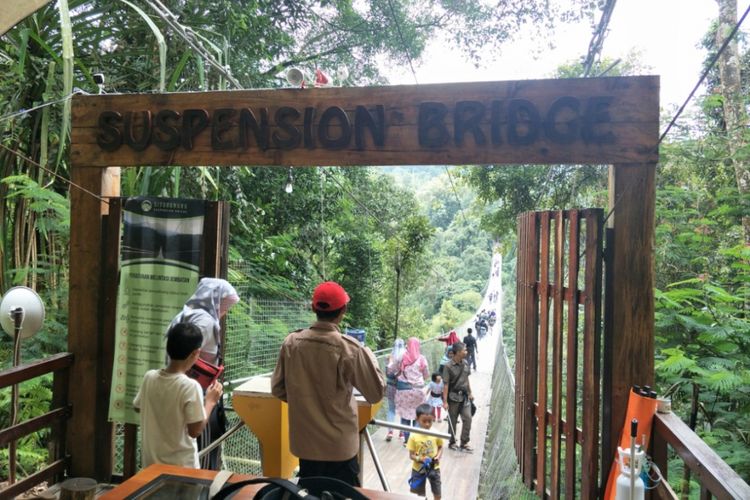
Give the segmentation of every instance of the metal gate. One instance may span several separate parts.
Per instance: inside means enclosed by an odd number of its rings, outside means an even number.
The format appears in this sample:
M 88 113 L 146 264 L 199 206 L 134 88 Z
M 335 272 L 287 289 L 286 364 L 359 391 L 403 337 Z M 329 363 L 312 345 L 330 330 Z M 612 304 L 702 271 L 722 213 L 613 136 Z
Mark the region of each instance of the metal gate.
M 515 448 L 524 484 L 543 498 L 596 498 L 598 491 L 600 424 L 602 333 L 602 263 L 603 213 L 601 208 L 563 211 L 527 212 L 518 217 L 518 240 L 516 328 Z

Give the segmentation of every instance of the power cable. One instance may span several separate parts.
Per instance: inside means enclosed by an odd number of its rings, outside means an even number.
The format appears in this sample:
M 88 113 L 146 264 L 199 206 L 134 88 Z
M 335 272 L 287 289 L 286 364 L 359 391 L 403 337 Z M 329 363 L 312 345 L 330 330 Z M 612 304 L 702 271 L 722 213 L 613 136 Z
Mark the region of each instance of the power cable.
M 720 48 L 714 56 L 696 84 L 686 99 L 660 137 L 657 143 L 657 148 L 668 133 L 674 124 L 707 76 L 710 71 L 718 60 L 718 59 L 736 34 L 750 11 L 750 4 L 731 32 L 724 41 Z
M 593 34 L 589 44 L 588 52 L 583 64 L 583 77 L 587 77 L 591 71 L 596 58 L 601 52 L 606 34 L 613 10 L 617 0 L 607 0 L 607 2 L 602 10 L 602 15 L 598 26 Z
M 461 217 L 466 225 L 468 226 L 468 221 L 467 221 L 463 212 L 463 208 L 455 187 L 449 169 L 445 165 L 444 169 L 448 177 L 449 183 L 455 198 L 458 204 L 459 210 Z
M 85 193 L 90 195 L 95 198 L 104 203 L 109 204 L 109 200 L 92 192 L 81 186 L 62 176 L 56 172 L 45 167 L 30 158 L 29 158 L 17 151 L 11 149 L 0 142 L 0 148 L 4 149 L 10 153 L 26 162 L 39 168 L 52 175 L 72 187 L 74 187 Z
M 231 74 L 228 67 L 226 67 L 217 62 L 211 54 L 203 47 L 190 27 L 185 27 L 177 21 L 178 17 L 174 14 L 159 0 L 147 0 L 147 4 L 155 11 L 157 15 L 169 25 L 186 43 L 219 72 L 226 77 L 229 82 L 239 89 L 243 88 L 239 81 L 234 78 Z
M 656 145 L 657 151 L 659 146 L 693 97 L 696 92 L 718 60 L 721 55 L 731 41 L 735 36 L 739 29 L 750 12 L 750 4 L 742 16 L 736 24 L 733 29 L 724 41 L 720 48 L 711 60 L 708 66 L 704 71 L 686 99 L 661 135 Z M 605 224 L 626 192 L 627 190 L 620 194 L 604 219 L 602 224 Z M 635 185 L 634 183 L 630 189 Z
M 27 114 L 39 109 L 40 109 L 56 104 L 64 102 L 70 99 L 75 95 L 81 93 L 80 91 L 75 91 L 70 94 L 59 99 L 43 103 L 28 109 L 21 109 L 17 111 L 0 117 L 0 123 L 11 119 L 15 117 Z
M 400 25 L 399 21 L 392 3 L 392 0 L 388 0 L 388 2 L 392 17 L 397 29 L 398 34 L 401 42 L 404 53 L 406 56 L 414 79 L 416 84 L 419 84 L 413 64 L 411 57 L 407 49 L 407 47 Z

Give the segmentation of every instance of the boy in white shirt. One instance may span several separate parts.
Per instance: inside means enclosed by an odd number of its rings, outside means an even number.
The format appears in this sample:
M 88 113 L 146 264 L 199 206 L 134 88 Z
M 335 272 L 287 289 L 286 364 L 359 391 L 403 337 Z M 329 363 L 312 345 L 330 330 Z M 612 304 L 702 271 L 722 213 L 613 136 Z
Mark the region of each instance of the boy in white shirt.
M 200 384 L 186 375 L 199 356 L 203 337 L 201 332 L 196 326 L 189 323 L 176 323 L 167 334 L 167 350 L 169 361 L 167 367 L 159 370 L 150 370 L 145 374 L 141 387 L 133 402 L 135 409 L 141 414 L 142 452 L 142 468 L 154 463 L 175 465 L 194 468 L 199 468 L 197 444 L 195 438 L 200 435 L 207 422 L 207 418 L 222 395 L 223 389 L 219 381 L 214 381 L 207 390 L 204 400 Z

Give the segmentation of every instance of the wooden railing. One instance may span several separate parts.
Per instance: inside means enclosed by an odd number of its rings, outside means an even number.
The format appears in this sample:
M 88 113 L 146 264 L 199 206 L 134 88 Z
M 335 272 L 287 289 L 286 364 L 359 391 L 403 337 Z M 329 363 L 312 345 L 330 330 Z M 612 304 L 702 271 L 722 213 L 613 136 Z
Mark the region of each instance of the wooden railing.
M 653 460 L 659 468 L 665 481 L 668 476 L 668 446 L 672 448 L 676 454 L 690 470 L 692 476 L 700 485 L 700 499 L 704 500 L 713 498 L 724 499 L 750 499 L 750 486 L 677 416 L 671 413 L 656 413 L 653 430 Z M 655 497 L 661 499 L 668 499 L 677 498 L 668 485 L 662 482 L 655 491 Z
M 61 353 L 42 360 L 23 365 L 0 372 L 0 390 L 53 372 L 53 393 L 50 411 L 44 414 L 0 430 L 0 447 L 8 446 L 11 442 L 45 428 L 51 428 L 49 444 L 49 464 L 44 468 L 5 488 L 0 491 L 0 498 L 12 498 L 45 481 L 54 481 L 62 478 L 66 469 L 68 458 L 65 452 L 65 424 L 71 413 L 71 407 L 68 402 L 68 382 L 69 370 L 73 362 L 73 355 L 69 353 Z

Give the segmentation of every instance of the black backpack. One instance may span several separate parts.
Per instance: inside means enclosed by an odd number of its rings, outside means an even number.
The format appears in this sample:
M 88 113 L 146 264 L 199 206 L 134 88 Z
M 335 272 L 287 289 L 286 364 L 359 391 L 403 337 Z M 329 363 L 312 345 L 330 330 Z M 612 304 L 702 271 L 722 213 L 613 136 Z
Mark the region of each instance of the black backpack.
M 347 483 L 336 479 L 325 477 L 310 477 L 300 479 L 298 484 L 279 478 L 258 478 L 227 484 L 212 498 L 216 500 L 221 500 L 232 498 L 234 494 L 247 485 L 267 483 L 262 489 L 257 492 L 253 498 L 257 500 L 294 500 L 298 499 L 311 500 L 369 500 L 366 496 Z M 309 490 L 320 496 L 316 496 L 306 492 Z

